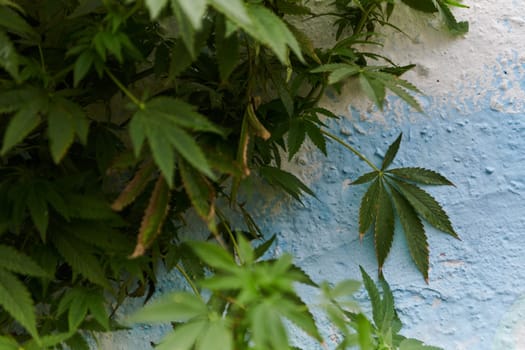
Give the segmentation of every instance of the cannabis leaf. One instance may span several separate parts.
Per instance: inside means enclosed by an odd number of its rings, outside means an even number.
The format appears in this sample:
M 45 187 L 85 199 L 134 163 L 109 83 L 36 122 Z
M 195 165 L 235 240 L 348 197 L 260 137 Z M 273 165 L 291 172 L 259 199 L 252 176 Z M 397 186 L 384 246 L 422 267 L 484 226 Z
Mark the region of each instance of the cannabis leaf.
M 436 228 L 455 237 L 459 238 L 452 226 L 448 216 L 441 206 L 432 196 L 415 184 L 432 185 L 453 185 L 448 179 L 434 171 L 422 168 L 415 167 L 388 169 L 398 152 L 402 137 L 401 133 L 398 138 L 389 146 L 382 163 L 381 169 L 362 175 L 352 184 L 362 184 L 371 182 L 361 201 L 359 212 L 359 231 L 361 238 L 373 226 L 375 247 L 380 273 L 390 250 L 394 234 L 394 214 L 399 218 L 404 232 L 412 259 L 428 283 L 429 258 L 428 241 L 421 219 L 423 219 Z

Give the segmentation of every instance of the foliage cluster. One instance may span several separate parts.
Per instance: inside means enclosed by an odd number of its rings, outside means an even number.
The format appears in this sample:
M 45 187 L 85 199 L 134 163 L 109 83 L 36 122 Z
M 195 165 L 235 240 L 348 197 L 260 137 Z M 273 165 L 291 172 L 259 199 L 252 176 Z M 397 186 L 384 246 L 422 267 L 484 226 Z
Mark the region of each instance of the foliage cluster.
M 422 110 L 413 95 L 417 88 L 399 77 L 413 66 L 401 66 L 366 48 L 380 45 L 376 26 L 387 25 L 395 6 L 409 6 L 419 12 L 438 13 L 453 34 L 467 31 L 467 23 L 455 21 L 449 6 L 461 6 L 451 0 L 335 0 L 331 13 L 317 14 L 302 0 L 0 0 L 0 334 L 0 349 L 89 348 L 82 334 L 119 328 L 112 316 L 128 297 L 150 297 L 155 291 L 159 264 L 180 270 L 196 294 L 178 293 L 159 308 L 149 307 L 136 320 L 172 321 L 178 324 L 166 342 L 178 342 L 180 349 L 209 349 L 208 344 L 223 341 L 224 349 L 285 349 L 289 347 L 281 317 L 287 318 L 322 343 L 322 339 L 307 308 L 294 291 L 292 283 L 299 282 L 317 286 L 286 257 L 268 261 L 257 260 L 274 240 L 267 241 L 254 251 L 247 242 L 264 236 L 237 194 L 252 172 L 296 198 L 315 194 L 294 175 L 281 169 L 281 154 L 293 159 L 307 138 L 325 155 L 328 141 L 338 142 L 372 166 L 373 172 L 360 177 L 355 184 L 373 182 L 364 196 L 359 214 L 361 235 L 373 227 L 380 270 L 391 247 L 395 213 L 399 215 L 416 266 L 428 280 L 428 247 L 421 219 L 449 234 L 456 235 L 442 207 L 416 184 L 451 185 L 447 179 L 432 171 L 419 168 L 388 169 L 399 149 L 400 137 L 390 148 L 380 169 L 328 130 L 324 119 L 337 117 L 317 104 L 328 85 L 338 86 L 348 79 L 357 79 L 365 92 L 381 109 L 388 89 L 417 110 Z M 355 291 L 355 284 L 349 281 L 335 287 L 319 286 L 327 301 L 324 308 L 344 338 L 341 350 L 356 343 L 364 349 L 424 349 L 423 344 L 397 336 L 399 325 L 387 285 L 383 283 L 384 299 L 364 273 L 365 284 L 374 305 L 373 323 L 337 300 Z M 336 44 L 330 49 L 316 49 L 308 35 L 289 21 L 292 16 L 304 21 L 321 15 L 334 17 Z M 184 244 L 178 233 L 188 210 L 194 210 L 205 222 L 218 246 L 205 243 Z M 200 287 L 212 291 L 210 300 L 201 299 Z M 216 271 L 212 278 L 205 279 L 206 271 Z

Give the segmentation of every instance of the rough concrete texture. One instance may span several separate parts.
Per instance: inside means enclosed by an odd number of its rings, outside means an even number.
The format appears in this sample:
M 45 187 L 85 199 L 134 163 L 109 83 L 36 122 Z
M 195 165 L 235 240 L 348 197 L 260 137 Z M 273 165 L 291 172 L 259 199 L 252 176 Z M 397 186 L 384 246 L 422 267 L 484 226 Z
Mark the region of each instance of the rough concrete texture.
M 414 16 L 400 5 L 395 13 L 395 20 L 409 35 L 394 34 L 395 40 L 386 42 L 385 51 L 399 64 L 417 63 L 419 67 L 405 77 L 422 89 L 426 96 L 418 98 L 426 111 L 425 115 L 413 112 L 396 98 L 391 98 L 384 113 L 349 97 L 354 90 L 350 85 L 342 96 L 328 94 L 324 103 L 343 117 L 339 122 L 331 124 L 332 130 L 379 164 L 388 146 L 401 131 L 405 135 L 395 166 L 423 166 L 439 171 L 455 183 L 457 188 L 427 188 L 441 203 L 450 216 L 461 241 L 427 227 L 431 252 L 430 283 L 426 284 L 411 262 L 403 235 L 397 229 L 394 245 L 383 272 L 393 288 L 406 335 L 415 337 L 448 350 L 525 350 L 525 35 L 525 0 L 478 0 L 465 2 L 472 8 L 455 11 L 459 18 L 470 21 L 470 34 L 454 39 L 437 29 L 437 22 L 433 16 Z M 279 235 L 275 254 L 286 251 L 294 254 L 297 263 L 318 280 L 336 281 L 348 278 L 359 278 L 358 265 L 363 265 L 371 274 L 377 268 L 370 235 L 360 244 L 357 233 L 358 204 L 365 188 L 348 184 L 368 168 L 340 146 L 331 144 L 328 159 L 306 148 L 291 167 L 317 192 L 318 199 L 305 198 L 304 206 L 279 197 L 261 199 L 259 219 L 265 231 Z M 149 340 L 156 340 L 166 328 L 141 329 L 100 339 L 102 349 L 150 349 Z M 308 350 L 318 349 L 298 332 L 295 338 L 299 345 Z M 180 283 L 177 276 L 167 275 L 165 291 Z M 326 334 L 331 332 L 329 325 L 324 325 Z

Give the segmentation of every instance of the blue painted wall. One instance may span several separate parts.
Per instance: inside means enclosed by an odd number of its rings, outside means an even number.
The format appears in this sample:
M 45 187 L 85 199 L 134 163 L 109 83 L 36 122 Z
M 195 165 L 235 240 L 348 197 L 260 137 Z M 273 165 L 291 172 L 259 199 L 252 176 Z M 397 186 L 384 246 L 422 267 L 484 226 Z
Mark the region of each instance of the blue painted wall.
M 450 350 L 525 350 L 525 45 L 525 4 L 521 1 L 507 0 L 495 1 L 479 0 L 463 16 L 471 21 L 471 34 L 464 38 L 452 40 L 433 29 L 434 20 L 430 18 L 405 22 L 400 25 L 421 27 L 419 34 L 408 43 L 416 49 L 411 51 L 398 42 L 385 48 L 397 56 L 400 63 L 420 63 L 419 67 L 409 78 L 424 90 L 427 96 L 421 99 L 427 114 L 416 114 L 393 98 L 384 114 L 372 109 L 349 107 L 351 101 L 345 96 L 327 96 L 325 103 L 338 111 L 342 120 L 331 124 L 332 130 L 378 163 L 390 143 L 403 131 L 404 137 L 395 166 L 424 166 L 441 172 L 456 184 L 456 188 L 428 188 L 449 214 L 461 241 L 428 227 L 431 256 L 430 284 L 426 284 L 410 261 L 403 235 L 398 231 L 384 272 L 393 289 L 406 334 Z M 291 169 L 304 179 L 318 195 L 318 199 L 305 198 L 303 206 L 276 195 L 269 187 L 264 198 L 259 199 L 260 222 L 265 232 L 278 234 L 274 255 L 286 251 L 295 255 L 297 263 L 319 281 L 359 278 L 358 266 L 363 265 L 371 274 L 377 269 L 370 235 L 360 244 L 357 232 L 358 204 L 365 188 L 348 184 L 368 168 L 340 146 L 331 144 L 327 160 L 313 150 L 304 150 Z M 166 327 L 139 327 L 135 330 L 99 337 L 99 347 L 103 349 L 150 349 L 149 342 L 159 340 Z M 182 282 L 175 273 L 165 276 L 163 291 L 168 291 Z M 305 337 L 296 333 L 296 341 L 307 349 L 318 349 Z M 138 302 L 123 309 L 124 314 L 137 306 Z M 305 292 L 305 299 L 315 301 L 314 297 Z M 331 328 L 325 323 L 325 333 L 330 334 Z

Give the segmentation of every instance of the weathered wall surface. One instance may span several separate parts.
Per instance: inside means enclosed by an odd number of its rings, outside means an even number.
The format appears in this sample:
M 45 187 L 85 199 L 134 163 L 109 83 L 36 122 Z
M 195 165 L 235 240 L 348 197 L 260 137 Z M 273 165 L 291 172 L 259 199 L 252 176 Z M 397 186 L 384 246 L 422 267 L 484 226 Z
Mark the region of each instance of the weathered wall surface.
M 347 95 L 326 97 L 325 104 L 343 118 L 332 125 L 334 132 L 356 146 L 369 157 L 379 163 L 387 147 L 401 131 L 405 134 L 396 165 L 425 166 L 443 173 L 456 184 L 457 188 L 430 188 L 449 214 L 462 240 L 457 240 L 427 227 L 431 252 L 430 284 L 426 284 L 411 263 L 403 236 L 398 232 L 384 271 L 393 288 L 406 334 L 450 350 L 525 350 L 525 0 L 478 0 L 466 2 L 471 9 L 455 11 L 458 17 L 470 21 L 470 33 L 463 38 L 454 39 L 440 31 L 434 17 L 415 16 L 400 6 L 395 13 L 396 21 L 411 37 L 395 34 L 384 50 L 399 64 L 417 63 L 418 67 L 404 77 L 416 84 L 427 96 L 419 98 L 426 111 L 425 115 L 413 112 L 397 99 L 391 98 L 384 114 L 363 103 L 354 105 Z M 317 280 L 337 280 L 358 277 L 358 264 L 373 272 L 376 268 L 371 236 L 359 243 L 357 232 L 358 204 L 364 188 L 349 185 L 360 173 L 367 171 L 366 166 L 339 146 L 331 145 L 328 159 L 306 149 L 292 167 L 317 192 L 319 200 L 306 197 L 303 207 L 281 198 L 262 199 L 260 221 L 266 232 L 278 234 L 276 253 L 287 251 L 295 255 L 298 263 Z M 158 340 L 163 328 L 140 329 L 101 339 L 100 347 L 104 349 L 149 349 L 149 341 Z M 166 276 L 165 291 L 178 282 L 177 277 Z M 307 349 L 317 349 L 299 335 L 297 341 Z

